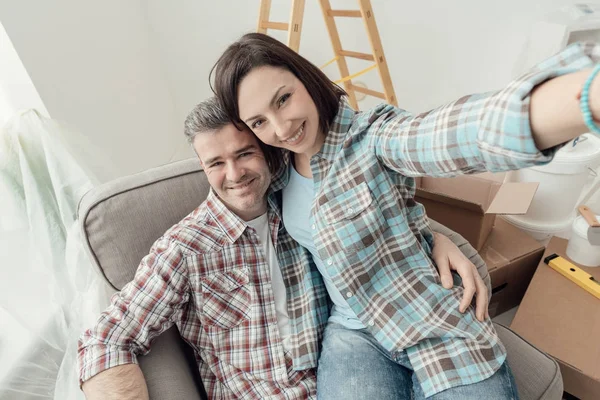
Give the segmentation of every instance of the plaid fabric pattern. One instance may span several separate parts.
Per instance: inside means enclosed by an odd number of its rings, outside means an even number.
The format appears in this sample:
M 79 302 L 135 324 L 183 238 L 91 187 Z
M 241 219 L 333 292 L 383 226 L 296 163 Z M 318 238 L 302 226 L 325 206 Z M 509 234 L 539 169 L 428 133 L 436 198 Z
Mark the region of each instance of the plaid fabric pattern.
M 327 318 L 328 304 L 316 268 L 282 227 L 279 211 L 271 198 L 268 217 L 274 245 L 278 252 L 286 286 L 290 287 L 293 299 L 290 303 L 296 310 L 311 310 L 307 319 L 297 311 L 290 314 L 293 354 L 285 354 L 279 335 L 269 271 L 256 232 L 225 207 L 211 190 L 206 201 L 157 240 L 149 253 L 142 261 L 133 280 L 111 298 L 111 305 L 101 316 L 95 326 L 85 332 L 79 340 L 78 359 L 80 383 L 109 368 L 128 363 L 137 363 L 136 355 L 148 353 L 153 339 L 175 323 L 184 339 L 195 351 L 200 373 L 209 397 L 217 399 L 253 398 L 268 399 L 306 399 L 316 397 L 316 377 L 314 368 L 323 325 Z
M 506 355 L 490 320 L 478 322 L 472 306 L 464 315 L 457 310 L 464 288 L 444 289 L 430 257 L 433 239 L 423 206 L 415 202 L 415 176 L 450 176 L 488 170 L 497 172 L 550 162 L 556 149 L 541 153 L 537 149 L 531 135 L 529 120 L 529 95 L 535 86 L 553 77 L 593 66 L 598 59 L 598 46 L 576 44 L 543 63 L 498 92 L 464 97 L 450 104 L 419 115 L 414 115 L 389 105 L 382 105 L 368 112 L 357 113 L 343 102 L 321 150 L 311 160 L 315 191 L 310 221 L 317 250 L 336 286 L 345 297 L 353 310 L 382 346 L 393 353 L 405 349 L 426 397 L 452 387 L 478 382 L 492 375 L 504 362 Z M 288 167 L 283 166 L 273 187 L 279 190 L 288 183 Z M 285 153 L 285 160 L 289 165 L 289 154 Z

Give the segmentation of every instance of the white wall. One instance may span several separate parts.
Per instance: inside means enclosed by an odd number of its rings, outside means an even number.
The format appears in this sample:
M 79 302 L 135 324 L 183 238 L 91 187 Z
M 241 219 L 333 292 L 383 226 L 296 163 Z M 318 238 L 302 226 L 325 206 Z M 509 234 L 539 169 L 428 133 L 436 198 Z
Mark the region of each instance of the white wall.
M 210 68 L 227 45 L 244 33 L 255 30 L 260 0 L 181 0 L 174 2 L 155 0 L 84 2 L 73 0 L 54 0 L 45 2 L 0 0 L 0 20 L 4 26 L 51 116 L 69 123 L 86 138 L 98 155 L 95 168 L 103 180 L 193 155 L 182 136 L 182 121 L 193 106 L 211 94 L 208 83 Z M 426 1 L 371 0 L 400 106 L 415 112 L 423 111 L 468 93 L 495 89 L 507 83 L 513 76 L 532 23 L 546 13 L 577 0 L 542 0 L 534 1 L 506 0 L 499 2 L 470 0 Z M 319 66 L 333 56 L 319 5 L 315 0 L 308 0 L 306 5 L 300 53 Z M 346 19 L 339 22 L 343 47 L 350 50 L 369 51 L 366 35 L 360 20 Z M 272 20 L 288 21 L 291 0 L 273 0 Z M 372 89 L 381 90 L 377 75 L 374 70 L 362 78 Z M 331 0 L 334 8 L 356 8 L 353 0 Z M 350 66 L 354 72 L 365 67 L 367 63 L 357 60 Z M 325 70 L 333 78 L 338 78 L 335 65 Z M 380 100 L 368 97 L 362 108 L 375 104 Z M 281 33 L 275 32 L 274 36 L 285 39 Z
M 69 127 L 83 136 L 81 143 L 88 143 L 90 153 L 94 153 L 92 168 L 102 181 L 167 162 L 171 159 L 178 143 L 181 123 L 174 115 L 174 102 L 154 44 L 150 41 L 145 13 L 145 2 L 110 0 L 99 2 L 68 0 L 37 1 L 31 0 L 1 0 L 0 5 L 0 19 L 51 117 L 67 123 Z
M 37 91 L 25 69 L 17 53 L 1 23 L 0 24 L 0 61 L 0 98 L 0 126 L 4 125 L 16 112 L 22 109 L 35 108 L 43 115 L 48 116 L 47 111 Z
M 175 140 L 178 144 L 177 158 L 189 157 L 193 155 L 182 134 L 183 121 L 192 107 L 212 94 L 208 82 L 208 76 L 212 66 L 222 51 L 242 34 L 254 30 L 260 1 L 211 0 L 181 0 L 175 3 L 158 0 L 147 0 L 147 15 L 151 41 L 155 44 L 161 58 L 168 82 L 172 91 L 175 105 L 175 117 L 178 123 Z
M 529 33 L 529 26 L 546 13 L 568 4 L 575 4 L 576 0 L 546 0 L 532 1 L 508 0 L 497 2 L 475 0 L 421 1 L 371 0 L 400 106 L 412 111 L 423 111 L 468 93 L 499 88 L 511 79 Z M 176 100 L 176 116 L 183 119 L 192 106 L 210 94 L 207 77 L 210 68 L 224 48 L 243 33 L 255 30 L 260 0 L 240 1 L 233 0 L 207 1 L 190 0 L 177 2 L 178 8 L 161 0 L 148 0 L 148 20 L 153 32 L 153 38 L 166 62 L 165 69 Z M 316 1 L 310 0 L 306 2 L 300 53 L 319 66 L 332 58 L 332 51 L 319 6 Z M 368 42 L 361 20 L 338 19 L 343 47 L 350 50 L 369 52 Z M 271 20 L 287 21 L 291 2 L 287 0 L 273 0 Z M 382 90 L 375 70 L 362 77 L 374 90 Z M 332 8 L 357 8 L 352 0 L 332 0 Z M 352 67 L 355 72 L 367 66 L 367 62 L 357 60 Z M 333 78 L 339 78 L 336 66 L 330 66 L 325 70 Z M 378 99 L 368 98 L 363 107 L 379 103 Z M 273 31 L 274 36 L 285 39 L 279 32 Z

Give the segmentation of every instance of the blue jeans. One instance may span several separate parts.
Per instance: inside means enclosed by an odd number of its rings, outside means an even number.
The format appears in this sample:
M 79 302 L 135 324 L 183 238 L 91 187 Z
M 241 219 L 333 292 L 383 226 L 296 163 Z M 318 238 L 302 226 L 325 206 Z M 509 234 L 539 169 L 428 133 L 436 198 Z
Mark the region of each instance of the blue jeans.
M 335 323 L 327 323 L 317 373 L 317 399 L 322 400 L 344 399 L 391 400 L 408 399 L 419 400 L 426 399 L 414 372 L 405 351 L 395 361 L 390 353 L 379 344 L 367 330 L 352 330 Z M 492 376 L 478 383 L 450 388 L 428 398 L 436 400 L 452 400 L 483 399 L 488 400 L 511 399 L 518 400 L 518 395 L 512 374 L 506 361 L 501 368 Z

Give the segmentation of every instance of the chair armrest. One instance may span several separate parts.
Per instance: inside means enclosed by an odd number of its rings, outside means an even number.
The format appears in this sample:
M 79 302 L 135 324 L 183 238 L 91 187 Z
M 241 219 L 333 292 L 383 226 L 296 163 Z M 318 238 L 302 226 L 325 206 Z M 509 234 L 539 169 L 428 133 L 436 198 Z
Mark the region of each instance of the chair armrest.
M 507 351 L 507 361 L 512 371 L 519 394 L 520 400 L 557 400 L 562 399 L 563 391 L 563 382 L 560 368 L 557 362 L 552 358 L 536 348 L 517 334 L 508 328 L 500 324 L 494 323 L 495 328 L 501 341 L 504 345 Z
M 173 400 L 208 399 L 200 378 L 198 367 L 191 348 L 182 340 L 176 327 L 174 326 L 161 334 L 152 344 L 150 352 L 143 356 L 139 356 L 138 360 L 147 384 L 150 400 L 168 399 Z

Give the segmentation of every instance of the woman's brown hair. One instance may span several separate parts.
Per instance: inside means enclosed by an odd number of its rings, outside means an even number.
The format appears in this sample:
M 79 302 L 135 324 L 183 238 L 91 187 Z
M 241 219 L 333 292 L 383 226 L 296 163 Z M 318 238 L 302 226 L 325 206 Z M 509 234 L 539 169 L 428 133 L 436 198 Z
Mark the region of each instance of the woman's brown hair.
M 315 104 L 319 114 L 319 128 L 325 135 L 338 112 L 340 99 L 346 92 L 330 80 L 320 69 L 279 41 L 267 35 L 258 33 L 250 33 L 245 35 L 226 49 L 211 71 L 212 76 L 214 72 L 214 84 L 212 88 L 231 120 L 237 125 L 244 125 L 239 116 L 238 99 L 238 91 L 239 85 L 246 75 L 255 68 L 263 66 L 268 66 L 284 68 L 294 74 L 304 85 Z

